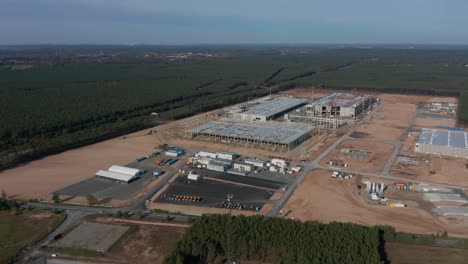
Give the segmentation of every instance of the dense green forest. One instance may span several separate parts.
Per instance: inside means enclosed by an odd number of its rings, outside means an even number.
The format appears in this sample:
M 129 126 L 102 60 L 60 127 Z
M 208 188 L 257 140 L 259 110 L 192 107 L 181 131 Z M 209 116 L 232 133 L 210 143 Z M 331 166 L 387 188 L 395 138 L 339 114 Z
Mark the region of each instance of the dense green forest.
M 160 59 L 147 61 L 135 58 L 113 62 L 91 61 L 76 63 L 71 60 L 58 63 L 42 64 L 22 70 L 14 70 L 10 67 L 0 67 L 0 169 L 49 154 L 80 146 L 141 129 L 157 121 L 149 115 L 152 111 L 160 114 L 160 120 L 170 120 L 180 118 L 265 95 L 299 86 L 321 85 L 331 88 L 360 88 L 363 93 L 367 90 L 406 93 L 417 93 L 461 96 L 459 119 L 461 125 L 468 124 L 468 96 L 466 91 L 468 82 L 468 50 L 434 50 L 362 49 L 310 49 L 306 52 L 284 53 L 275 48 L 259 49 L 230 52 L 223 49 L 221 56 L 192 59 Z
M 248 260 L 272 263 L 370 263 L 381 263 L 385 261 L 379 252 L 384 242 L 377 227 L 371 228 L 349 223 L 337 223 L 323 224 L 316 222 L 304 222 L 275 218 L 268 218 L 261 216 L 254 216 L 204 215 L 196 220 L 170 255 L 166 257 L 165 262 L 169 264 L 196 263 L 223 263 L 227 260 L 244 261 Z

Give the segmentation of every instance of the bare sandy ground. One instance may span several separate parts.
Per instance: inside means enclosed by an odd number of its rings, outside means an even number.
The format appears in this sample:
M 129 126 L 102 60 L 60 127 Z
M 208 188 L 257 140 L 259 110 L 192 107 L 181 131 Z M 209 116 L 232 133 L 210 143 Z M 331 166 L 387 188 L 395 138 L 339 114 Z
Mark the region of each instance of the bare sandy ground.
M 383 143 L 371 142 L 363 140 L 345 140 L 334 150 L 322 160 L 321 165 L 331 167 L 329 164 L 330 161 L 339 162 L 343 162 L 348 164 L 350 170 L 369 173 L 375 173 L 380 172 L 384 169 L 385 165 L 393 150 L 394 146 L 390 144 Z M 343 156 L 340 152 L 342 148 L 346 148 L 356 150 L 371 152 L 368 160 L 363 160 L 351 159 L 350 156 Z
M 161 144 L 158 136 L 154 133 L 148 136 L 144 136 L 150 129 L 157 130 L 163 130 L 192 118 L 197 118 L 207 113 L 205 113 L 188 118 L 179 120 L 155 127 L 129 134 L 125 140 L 115 138 L 80 148 L 53 155 L 7 170 L 0 172 L 0 190 L 5 190 L 10 197 L 15 197 L 19 199 L 50 199 L 54 191 L 94 176 L 97 171 L 103 169 L 107 169 L 112 165 L 124 165 L 129 163 L 139 157 L 147 155 L 154 151 L 155 147 Z M 70 201 L 82 203 L 83 199 L 79 199 Z
M 457 102 L 457 99 L 452 97 L 435 97 L 423 96 L 405 95 L 383 94 L 379 94 L 377 97 L 383 100 L 384 104 L 374 116 L 371 120 L 362 125 L 356 132 L 360 133 L 368 138 L 373 139 L 392 141 L 398 141 L 401 135 L 409 124 L 410 121 L 417 109 L 419 102 Z M 430 121 L 420 121 L 418 122 L 428 122 L 434 124 Z
M 399 141 L 401 135 L 408 126 L 413 115 L 417 108 L 417 104 L 401 103 L 395 103 L 384 101 L 384 105 L 378 110 L 370 120 L 365 122 L 362 126 L 355 131 L 360 134 L 360 139 L 370 139 L 388 141 Z
M 152 152 L 154 147 L 160 144 L 156 135 L 144 136 L 149 129 L 128 135 L 127 140 L 115 139 L 109 140 L 77 149 L 67 151 L 59 154 L 46 157 L 15 168 L 0 172 L 0 188 L 6 191 L 9 196 L 13 196 L 22 199 L 29 199 L 38 198 L 49 199 L 52 192 L 91 177 L 100 169 L 106 169 L 113 165 L 117 164 L 122 165 L 127 164 L 136 158 L 147 155 Z
M 436 128 L 436 126 L 456 126 L 456 120 L 454 119 L 433 118 L 417 118 L 415 124 L 416 126 L 424 128 Z
M 468 170 L 465 165 L 468 161 L 462 158 L 442 157 L 435 157 L 431 160 L 429 166 L 422 163 L 419 165 L 407 166 L 403 169 L 393 165 L 392 174 L 410 179 L 418 180 L 437 183 L 448 184 L 460 186 L 468 186 Z M 432 169 L 436 174 L 429 174 Z
M 341 181 L 331 178 L 328 171 L 315 171 L 307 176 L 289 200 L 283 209 L 285 213 L 289 212 L 288 217 L 293 217 L 300 220 L 314 220 L 322 222 L 330 222 L 334 221 L 345 222 L 351 222 L 368 226 L 377 225 L 391 225 L 398 231 L 418 233 L 431 233 L 442 232 L 448 228 L 438 222 L 431 214 L 421 209 L 409 207 L 403 208 L 396 208 L 381 206 L 374 206 L 366 204 L 358 194 L 355 181 Z M 460 233 L 468 236 L 468 230 L 451 230 Z

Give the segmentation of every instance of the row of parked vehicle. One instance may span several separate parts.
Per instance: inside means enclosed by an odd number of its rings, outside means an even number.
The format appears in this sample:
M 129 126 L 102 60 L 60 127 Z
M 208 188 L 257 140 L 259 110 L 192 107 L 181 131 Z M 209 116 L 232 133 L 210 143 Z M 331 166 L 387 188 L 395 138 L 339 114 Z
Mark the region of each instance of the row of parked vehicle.
M 259 206 L 251 205 L 247 205 L 239 203 L 234 203 L 236 204 L 225 202 L 227 201 L 222 201 L 224 202 L 219 203 L 219 207 L 222 208 L 234 209 L 239 210 L 252 210 L 259 211 L 260 209 L 260 207 Z
M 161 195 L 161 198 L 165 200 L 178 201 L 196 202 L 200 202 L 202 201 L 202 197 L 198 196 L 177 195 L 173 194 L 165 194 Z
M 166 159 L 158 161 L 156 161 L 157 165 L 160 166 L 167 165 L 165 164 L 171 165 L 177 162 L 179 160 L 176 158 L 172 158 L 174 159 Z

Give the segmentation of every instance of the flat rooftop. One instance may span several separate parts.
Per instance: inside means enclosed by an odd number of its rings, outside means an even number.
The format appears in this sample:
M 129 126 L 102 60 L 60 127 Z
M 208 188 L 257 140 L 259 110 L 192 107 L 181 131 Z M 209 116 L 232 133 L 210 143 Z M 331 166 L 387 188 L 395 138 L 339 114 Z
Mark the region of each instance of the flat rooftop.
M 354 96 L 353 94 L 343 93 L 333 93 L 318 100 L 308 105 L 323 105 L 341 107 L 356 107 L 360 102 L 368 97 L 367 95 L 359 96 Z
M 293 108 L 298 107 L 302 105 L 307 103 L 308 101 L 307 99 L 291 98 L 276 98 L 272 99 L 268 99 L 260 102 L 254 105 L 249 107 L 247 111 L 240 113 L 243 114 L 252 115 L 265 116 L 270 117 L 268 116 L 273 116 Z
M 267 122 L 250 122 L 247 121 L 243 122 L 237 122 L 233 123 L 229 122 L 210 122 L 192 129 L 192 133 L 204 133 L 213 135 L 260 140 L 277 143 L 288 144 L 310 132 L 314 129 L 312 125 L 303 123 L 277 122 L 273 121 Z
M 436 145 L 453 147 L 458 148 L 468 148 L 468 132 L 458 131 L 441 130 L 433 129 L 428 129 L 422 128 L 417 143 L 422 144 Z

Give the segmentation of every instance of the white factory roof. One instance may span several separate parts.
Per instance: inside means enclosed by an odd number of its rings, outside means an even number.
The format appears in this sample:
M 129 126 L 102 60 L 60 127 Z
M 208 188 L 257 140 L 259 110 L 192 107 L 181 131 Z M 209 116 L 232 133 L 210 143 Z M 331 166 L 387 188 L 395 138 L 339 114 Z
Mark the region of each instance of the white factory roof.
M 136 176 L 140 174 L 141 174 L 141 170 L 138 169 L 121 166 L 113 165 L 108 170 L 108 171 L 113 172 L 130 175 L 131 176 Z
M 288 98 L 275 98 L 271 99 L 259 102 L 259 103 L 248 108 L 249 109 L 241 114 L 251 115 L 264 116 L 269 117 L 281 113 L 290 109 L 304 104 L 308 102 L 308 99 Z
M 268 122 L 251 122 L 246 121 L 242 122 L 237 122 L 233 123 L 227 122 L 210 122 L 192 129 L 192 133 L 202 133 L 221 136 L 233 137 L 267 141 L 270 142 L 288 144 L 310 132 L 313 130 L 313 126 L 309 124 L 294 122 L 295 123 L 287 122 L 276 122 L 272 121 Z
M 99 170 L 96 174 L 96 176 L 107 178 L 119 181 L 128 182 L 137 177 L 135 176 L 109 171 Z
M 422 144 L 437 145 L 468 149 L 468 132 L 456 131 L 442 130 L 430 129 L 426 129 L 422 128 L 418 140 L 418 144 Z
M 329 95 L 324 97 L 323 97 L 312 103 L 308 105 L 310 106 L 317 105 L 321 106 L 324 105 L 340 107 L 356 107 L 363 100 L 368 98 L 368 95 L 358 96 L 354 96 L 353 94 L 345 93 L 333 93 Z

